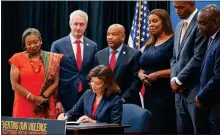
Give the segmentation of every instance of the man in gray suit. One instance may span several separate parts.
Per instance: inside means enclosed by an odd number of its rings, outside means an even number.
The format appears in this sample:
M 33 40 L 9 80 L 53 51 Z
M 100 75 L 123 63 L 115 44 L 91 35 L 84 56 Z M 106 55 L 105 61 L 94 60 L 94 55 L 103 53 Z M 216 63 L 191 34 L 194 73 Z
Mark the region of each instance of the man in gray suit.
M 207 126 L 205 122 L 208 119 L 202 118 L 204 113 L 204 116 L 207 116 L 201 109 L 196 108 L 195 99 L 196 94 L 198 93 L 199 87 L 200 70 L 202 61 L 205 53 L 207 38 L 203 36 L 199 33 L 197 21 L 196 22 L 198 11 L 195 6 L 195 1 L 184 1 L 186 2 L 178 1 L 174 1 L 174 5 L 177 14 L 182 21 L 178 23 L 175 30 L 173 58 L 171 60 L 171 87 L 175 95 L 175 101 L 177 120 L 177 132 L 180 134 L 193 134 L 206 133 L 205 129 L 208 129 L 203 125 Z

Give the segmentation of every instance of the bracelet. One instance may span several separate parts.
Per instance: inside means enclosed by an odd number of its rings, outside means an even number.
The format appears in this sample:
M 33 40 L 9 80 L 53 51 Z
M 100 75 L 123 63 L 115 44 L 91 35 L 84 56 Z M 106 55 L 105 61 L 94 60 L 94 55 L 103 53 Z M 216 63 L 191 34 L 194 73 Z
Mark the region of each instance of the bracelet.
M 29 99 L 29 98 L 31 94 L 32 93 L 29 93 L 26 98 Z

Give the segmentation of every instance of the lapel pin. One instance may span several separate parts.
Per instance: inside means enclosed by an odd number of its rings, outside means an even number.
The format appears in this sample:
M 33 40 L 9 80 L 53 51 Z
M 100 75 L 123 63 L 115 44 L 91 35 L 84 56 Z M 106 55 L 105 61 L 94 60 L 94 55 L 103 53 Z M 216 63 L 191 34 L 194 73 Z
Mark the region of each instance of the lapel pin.
M 87 46 L 90 44 L 86 43 Z
M 126 54 L 126 52 L 123 52 L 123 54 Z

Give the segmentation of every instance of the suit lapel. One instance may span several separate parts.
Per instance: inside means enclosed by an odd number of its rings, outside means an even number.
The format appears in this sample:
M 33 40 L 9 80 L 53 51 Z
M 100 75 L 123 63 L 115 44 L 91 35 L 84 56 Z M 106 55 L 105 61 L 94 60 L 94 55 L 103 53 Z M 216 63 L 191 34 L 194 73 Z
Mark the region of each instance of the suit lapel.
M 202 71 L 206 60 L 207 58 L 206 59 L 207 52 L 210 50 L 206 50 L 206 53 L 202 62 L 201 69 L 200 71 Z
M 219 30 L 212 42 L 209 48 L 208 47 L 208 43 L 207 45 L 207 49 L 201 66 L 201 72 L 203 70 L 205 62 L 207 58 L 207 56 L 209 52 L 209 50 L 210 52 L 213 47 L 215 43 L 218 39 L 219 36 L 220 38 L 220 30 Z
M 179 51 L 180 53 L 184 45 L 186 40 L 191 32 L 192 29 L 196 22 L 197 16 L 197 12 L 191 21 L 185 33 L 180 46 Z M 181 28 L 182 28 L 182 27 L 181 26 Z
M 82 70 L 83 64 L 84 66 L 89 56 L 89 51 L 90 53 L 89 48 L 89 44 L 85 38 L 83 38 L 83 49 L 84 47 L 83 52 L 83 59 L 81 68 Z
M 107 48 L 109 47 L 105 48 L 105 50 L 104 50 L 102 55 L 100 56 L 103 58 L 99 58 L 103 60 L 99 63 L 105 64 L 103 65 L 109 66 L 109 48 Z
M 92 93 L 90 103 L 89 101 L 88 108 L 88 115 L 91 119 L 91 114 L 94 102 L 96 96 L 95 93 Z
M 118 57 L 115 65 L 114 70 L 116 70 L 119 64 L 124 57 L 127 53 L 127 49 L 125 45 L 123 43 L 123 46 Z
M 104 104 L 106 102 L 104 97 L 103 96 L 98 106 L 94 116 L 96 119 L 96 117 L 100 111 L 101 111 Z
M 67 36 L 66 38 L 65 36 L 66 48 L 69 55 L 72 60 L 74 67 L 77 67 L 76 62 L 75 56 L 73 50 L 70 38 L 70 36 Z
M 177 45 L 176 48 L 176 54 L 179 54 L 180 50 L 179 52 L 180 48 L 180 42 L 181 32 L 183 25 L 183 23 L 181 24 L 180 25 L 178 28 L 177 32 L 174 34 L 176 34 L 176 38 L 175 43 L 176 41 L 175 45 Z

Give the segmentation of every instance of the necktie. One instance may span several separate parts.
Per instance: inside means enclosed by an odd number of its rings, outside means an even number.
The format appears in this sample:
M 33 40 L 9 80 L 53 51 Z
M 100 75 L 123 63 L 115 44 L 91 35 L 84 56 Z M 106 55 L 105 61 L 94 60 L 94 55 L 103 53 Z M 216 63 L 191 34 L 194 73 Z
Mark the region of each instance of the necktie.
M 80 71 L 81 68 L 82 61 L 81 52 L 81 46 L 80 45 L 81 41 L 80 40 L 76 40 L 75 42 L 77 46 L 76 56 L 77 66 Z M 79 81 L 78 92 L 81 92 L 82 90 L 82 83 L 80 79 Z
M 187 25 L 188 25 L 186 21 L 185 21 L 182 28 L 180 40 L 180 46 L 182 41 L 182 40 L 187 29 Z
M 211 45 L 213 40 L 211 36 L 209 39 L 207 50 L 209 49 Z
M 76 40 L 75 42 L 77 46 L 76 57 L 77 65 L 78 69 L 81 69 L 82 58 L 81 55 L 81 48 L 80 43 L 81 41 L 80 40 Z
M 114 51 L 113 49 L 112 54 L 110 61 L 110 67 L 112 70 L 113 71 L 116 61 L 116 55 L 114 55 L 118 52 L 115 50 Z

